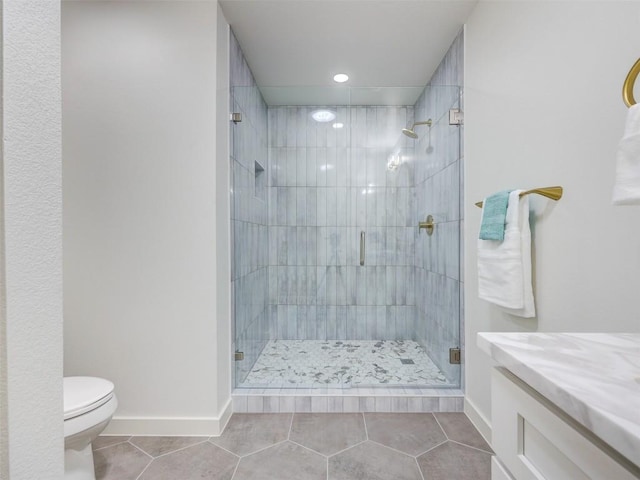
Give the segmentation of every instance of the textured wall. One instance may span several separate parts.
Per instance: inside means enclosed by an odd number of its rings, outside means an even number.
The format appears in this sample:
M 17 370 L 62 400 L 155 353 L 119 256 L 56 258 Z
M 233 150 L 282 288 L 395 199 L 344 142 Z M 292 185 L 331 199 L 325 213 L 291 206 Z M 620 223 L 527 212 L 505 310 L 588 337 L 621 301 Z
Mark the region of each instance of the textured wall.
M 341 129 L 332 128 L 332 122 L 319 123 L 310 118 L 315 107 L 269 107 L 270 184 L 269 189 L 269 294 L 273 334 L 281 339 L 410 339 L 414 308 L 413 263 L 416 228 L 413 221 L 415 202 L 413 197 L 414 169 L 408 149 L 412 142 L 401 134 L 401 129 L 413 120 L 413 108 L 407 107 L 332 107 L 338 113 L 335 121 L 345 124 Z M 367 233 L 365 266 L 359 266 L 360 231 Z M 388 158 L 396 152 L 406 160 L 394 171 L 387 170 Z
M 235 36 L 231 33 L 230 46 L 230 105 L 233 112 L 242 113 L 242 122 L 231 125 L 231 181 L 232 189 L 231 202 L 232 236 L 232 279 L 234 331 L 233 336 L 236 350 L 244 352 L 246 360 L 235 363 L 237 379 L 241 383 L 269 338 L 267 285 L 268 277 L 268 237 L 267 220 L 268 214 L 267 191 L 268 162 L 267 141 L 267 108 Z
M 60 3 L 44 1 L 6 0 L 2 6 L 3 138 L 4 142 L 2 171 L 4 187 L 1 218 L 5 237 L 3 264 L 4 277 L 2 349 L 7 358 L 0 373 L 3 408 L 3 431 L 0 474 L 1 478 L 57 480 L 63 477 L 62 307 L 62 218 L 60 58 Z
M 462 232 L 462 216 L 461 212 L 463 155 L 460 139 L 463 127 L 449 125 L 449 108 L 460 108 L 463 73 L 463 34 L 460 33 L 437 69 L 425 90 L 414 106 L 417 120 L 431 118 L 434 123 L 430 131 L 423 126 L 415 146 L 417 220 L 424 220 L 429 214 L 433 215 L 436 226 L 434 234 L 428 237 L 424 231 L 417 240 L 415 263 L 417 267 L 415 284 L 417 304 L 414 333 L 449 380 L 455 383 L 460 382 L 460 366 L 449 364 L 449 348 L 462 346 L 460 337 L 462 277 L 460 267 L 460 247 Z

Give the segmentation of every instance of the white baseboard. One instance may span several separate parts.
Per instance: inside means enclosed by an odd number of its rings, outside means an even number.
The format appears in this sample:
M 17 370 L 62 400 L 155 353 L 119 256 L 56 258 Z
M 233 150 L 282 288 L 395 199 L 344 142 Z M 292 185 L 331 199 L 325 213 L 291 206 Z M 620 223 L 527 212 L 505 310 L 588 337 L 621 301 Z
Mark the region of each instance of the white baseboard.
M 233 413 L 233 401 L 231 397 L 227 401 L 224 408 L 219 416 L 219 432 L 213 436 L 218 436 L 222 434 L 228 423 Z
M 137 435 L 145 436 L 220 436 L 226 426 L 233 412 L 231 398 L 229 398 L 219 415 L 214 417 L 114 417 L 104 431 L 102 435 L 123 436 Z
M 468 398 L 469 397 L 465 397 L 464 404 L 464 412 L 471 421 L 487 442 L 490 446 L 492 444 L 491 440 L 492 438 L 492 429 L 490 421 L 486 418 Z

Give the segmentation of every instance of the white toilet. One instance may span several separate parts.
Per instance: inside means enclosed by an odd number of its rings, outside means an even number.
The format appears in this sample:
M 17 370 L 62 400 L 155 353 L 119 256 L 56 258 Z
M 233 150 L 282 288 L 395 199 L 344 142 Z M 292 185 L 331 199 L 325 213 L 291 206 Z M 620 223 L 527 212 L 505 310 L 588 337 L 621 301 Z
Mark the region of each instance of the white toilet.
M 95 480 L 95 476 L 92 447 L 91 443 L 105 429 L 117 407 L 117 401 L 114 391 L 113 383 L 105 379 L 93 377 L 64 377 L 64 426 L 65 448 L 65 480 Z

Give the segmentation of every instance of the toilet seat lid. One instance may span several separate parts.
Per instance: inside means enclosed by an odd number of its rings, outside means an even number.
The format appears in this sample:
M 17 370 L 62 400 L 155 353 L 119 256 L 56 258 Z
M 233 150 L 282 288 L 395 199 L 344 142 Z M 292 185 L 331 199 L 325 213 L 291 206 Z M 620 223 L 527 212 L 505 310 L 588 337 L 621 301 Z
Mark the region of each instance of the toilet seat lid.
M 113 396 L 114 384 L 107 380 L 95 377 L 78 377 L 64 377 L 64 420 L 75 417 L 97 408 L 107 402 Z

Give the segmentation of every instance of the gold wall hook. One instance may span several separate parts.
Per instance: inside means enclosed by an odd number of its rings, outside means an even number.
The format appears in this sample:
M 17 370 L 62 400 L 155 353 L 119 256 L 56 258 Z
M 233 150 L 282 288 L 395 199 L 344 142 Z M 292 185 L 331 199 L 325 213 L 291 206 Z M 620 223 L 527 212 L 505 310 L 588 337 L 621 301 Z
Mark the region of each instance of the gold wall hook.
M 419 222 L 419 231 L 422 229 L 426 229 L 428 235 L 431 236 L 433 233 L 435 225 L 434 219 L 432 215 L 428 215 L 425 222 Z

